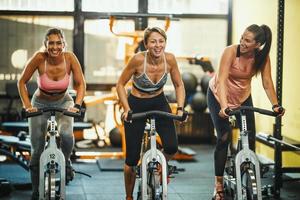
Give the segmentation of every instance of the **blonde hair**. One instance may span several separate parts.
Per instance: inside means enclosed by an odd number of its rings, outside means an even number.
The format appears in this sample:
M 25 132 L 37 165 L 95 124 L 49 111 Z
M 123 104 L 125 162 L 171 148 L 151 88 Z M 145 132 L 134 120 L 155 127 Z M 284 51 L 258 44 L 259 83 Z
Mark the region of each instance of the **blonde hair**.
M 167 36 L 164 30 L 158 27 L 149 27 L 145 29 L 144 32 L 144 44 L 147 45 L 148 39 L 149 38 L 151 33 L 156 32 L 163 36 L 166 42 L 167 40 Z

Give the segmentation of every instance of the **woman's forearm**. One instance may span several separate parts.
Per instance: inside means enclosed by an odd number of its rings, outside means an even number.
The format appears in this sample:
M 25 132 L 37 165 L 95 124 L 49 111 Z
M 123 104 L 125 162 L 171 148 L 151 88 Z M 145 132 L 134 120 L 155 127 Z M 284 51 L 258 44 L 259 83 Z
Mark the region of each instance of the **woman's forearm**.
M 20 97 L 24 108 L 27 108 L 32 107 L 29 97 L 25 82 L 23 80 L 19 80 L 17 84 Z
M 127 93 L 126 95 L 125 87 L 118 84 L 116 87 L 117 92 L 118 96 L 119 99 L 124 109 L 124 111 L 129 111 L 130 109 L 130 107 L 127 100 Z

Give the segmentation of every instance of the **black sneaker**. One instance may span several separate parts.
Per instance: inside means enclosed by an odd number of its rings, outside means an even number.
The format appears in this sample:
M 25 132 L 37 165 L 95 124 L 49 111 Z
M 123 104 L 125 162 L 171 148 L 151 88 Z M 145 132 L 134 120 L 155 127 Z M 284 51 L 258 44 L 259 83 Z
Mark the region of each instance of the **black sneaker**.
M 67 167 L 66 165 L 66 184 L 67 184 L 74 179 L 75 173 L 75 171 L 72 166 L 68 165 Z

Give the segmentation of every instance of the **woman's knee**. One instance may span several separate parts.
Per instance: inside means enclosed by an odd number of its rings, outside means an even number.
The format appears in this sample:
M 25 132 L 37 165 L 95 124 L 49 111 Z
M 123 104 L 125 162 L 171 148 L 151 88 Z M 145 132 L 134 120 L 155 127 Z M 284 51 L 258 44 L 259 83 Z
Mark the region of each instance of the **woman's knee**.
M 43 146 L 40 148 L 31 149 L 31 162 L 30 160 L 31 165 L 38 165 L 40 158 L 41 155 L 44 149 L 44 146 Z
M 138 157 L 138 159 L 136 158 L 126 157 L 125 162 L 126 165 L 132 167 L 137 166 L 139 159 Z
M 228 133 L 224 134 L 221 138 L 217 138 L 216 147 L 216 149 L 217 151 L 222 150 L 228 148 L 229 142 L 229 134 Z
M 62 139 L 62 142 L 67 145 L 70 144 L 70 146 L 73 146 L 74 141 L 73 128 L 72 126 L 64 124 L 63 124 L 60 126 L 59 133 Z
M 125 164 L 129 166 L 135 166 L 137 165 L 140 158 L 140 150 L 137 148 L 128 148 L 128 146 L 126 146 L 126 153 Z

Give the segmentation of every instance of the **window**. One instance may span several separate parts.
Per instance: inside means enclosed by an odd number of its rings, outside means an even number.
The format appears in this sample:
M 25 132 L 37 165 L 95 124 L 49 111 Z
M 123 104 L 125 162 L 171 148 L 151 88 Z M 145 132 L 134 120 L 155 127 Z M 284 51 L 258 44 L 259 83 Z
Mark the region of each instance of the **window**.
M 115 34 L 121 34 L 118 36 L 110 32 L 109 21 L 107 18 L 102 20 L 86 20 L 84 30 L 85 28 L 85 59 L 85 68 L 85 74 L 86 82 L 95 84 L 96 83 L 107 84 L 116 83 L 117 80 L 121 72 L 125 65 L 124 61 L 126 54 L 131 53 L 126 50 L 126 46 L 130 46 L 133 44 L 133 40 L 131 37 L 119 36 L 134 32 L 134 20 L 120 20 L 116 22 L 113 28 Z
M 224 48 L 227 44 L 227 20 L 217 19 L 181 19 L 178 21 L 171 21 L 170 26 L 166 33 L 167 33 L 167 42 L 166 51 L 173 53 L 178 59 L 177 60 L 179 63 L 179 67 L 184 71 L 193 71 L 196 75 L 203 71 L 197 67 L 189 65 L 188 62 L 187 57 L 200 56 L 209 57 L 212 63 L 215 68 L 219 60 L 219 56 L 220 56 Z M 151 18 L 148 22 L 149 26 L 158 26 L 164 29 L 165 23 L 163 20 L 158 20 Z
M 0 41 L 1 48 L 0 49 L 0 91 L 4 91 L 4 83 L 11 80 L 17 80 L 24 67 L 24 60 L 26 60 L 34 54 L 34 52 L 42 48 L 43 48 L 43 42 L 45 33 L 47 29 L 54 26 L 63 29 L 66 37 L 67 43 L 67 48 L 72 51 L 72 43 L 73 19 L 70 17 L 48 17 L 26 16 L 0 16 L 0 28 L 1 26 L 0 38 L 5 38 Z M 23 58 L 16 60 L 16 53 L 18 58 Z
M 74 9 L 74 0 L 25 0 L 1 0 L 0 3 L 0 10 L 14 10 L 33 11 L 73 11 Z
M 184 13 L 205 14 L 227 14 L 228 12 L 228 0 L 148 0 L 149 7 L 148 5 L 149 14 L 150 13 L 163 13 L 180 14 Z
M 104 12 L 137 12 L 138 10 L 138 0 L 82 0 L 82 10 L 85 11 Z

